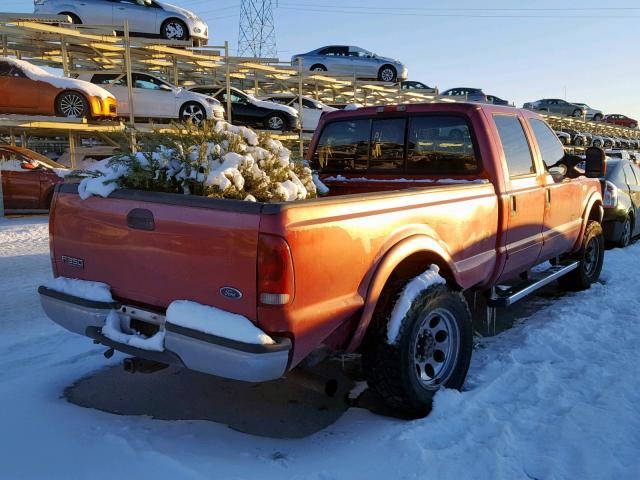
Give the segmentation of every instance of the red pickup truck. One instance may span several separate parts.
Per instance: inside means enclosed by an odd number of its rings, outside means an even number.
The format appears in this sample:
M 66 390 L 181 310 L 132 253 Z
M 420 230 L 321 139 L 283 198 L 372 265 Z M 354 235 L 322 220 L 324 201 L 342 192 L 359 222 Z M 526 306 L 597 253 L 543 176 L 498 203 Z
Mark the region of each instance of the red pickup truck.
M 575 172 L 578 159 L 567 156 L 554 133 L 539 116 L 526 110 L 486 105 L 445 103 L 364 108 L 323 115 L 307 156 L 330 190 L 324 198 L 277 204 L 257 203 L 118 189 L 107 198 L 80 199 L 75 184 L 58 186 L 50 219 L 53 275 L 106 283 L 110 288 L 114 301 L 96 301 L 44 286 L 39 289 L 43 308 L 53 320 L 72 331 L 141 358 L 244 381 L 264 381 L 278 378 L 320 351 L 361 352 L 369 386 L 379 392 L 391 407 L 409 414 L 426 414 L 434 393 L 441 387 L 460 388 L 464 382 L 472 350 L 471 316 L 464 294 L 485 292 L 490 309 L 507 306 L 555 278 L 568 289 L 586 289 L 599 278 L 603 260 L 601 177 L 604 170 L 604 153 L 598 149 L 589 150 L 582 175 Z M 257 345 L 213 333 L 205 326 L 172 321 L 171 311 L 176 300 L 187 300 L 241 316 L 274 341 Z M 115 311 L 128 326 L 147 337 L 164 333 L 160 352 L 141 349 L 103 334 L 106 320 Z M 533 267 L 551 259 L 554 266 L 540 274 L 529 273 Z

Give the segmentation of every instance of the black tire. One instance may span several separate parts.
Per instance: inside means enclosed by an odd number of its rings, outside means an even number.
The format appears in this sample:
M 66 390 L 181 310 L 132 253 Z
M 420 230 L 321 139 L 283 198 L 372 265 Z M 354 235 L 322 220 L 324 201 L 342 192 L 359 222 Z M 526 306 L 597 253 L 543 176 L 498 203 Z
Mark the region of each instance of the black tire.
M 616 242 L 616 246 L 623 248 L 627 247 L 631 243 L 633 228 L 633 222 L 629 215 L 627 215 L 624 220 L 622 226 L 620 238 Z
M 78 92 L 73 90 L 62 92 L 56 99 L 55 104 L 56 114 L 69 118 L 86 118 L 90 116 L 89 104 L 85 96 Z
M 442 387 L 460 389 L 466 377 L 472 352 L 472 326 L 470 310 L 462 294 L 454 291 L 444 285 L 433 286 L 423 291 L 414 301 L 402 321 L 394 344 L 387 343 L 387 332 L 388 324 L 395 301 L 404 284 L 400 284 L 397 288 L 385 289 L 379 300 L 380 307 L 375 313 L 364 340 L 362 349 L 364 373 L 370 388 L 379 395 L 394 413 L 402 416 L 419 417 L 429 413 L 433 396 Z M 443 344 L 442 339 L 450 341 L 451 345 L 446 354 L 438 348 Z M 428 362 L 437 364 L 437 372 Z M 418 364 L 426 360 L 424 366 Z
M 196 102 L 187 102 L 180 107 L 179 116 L 180 120 L 185 123 L 191 121 L 193 124 L 198 125 L 207 119 L 206 111 L 204 107 L 200 104 Z
M 82 23 L 81 19 L 75 14 L 68 12 L 62 12 L 58 14 L 61 15 L 65 15 L 69 16 L 72 22 L 72 24 L 81 25 Z
M 604 257 L 605 243 L 602 228 L 599 222 L 595 221 L 589 221 L 587 225 L 580 250 L 570 258 L 580 261 L 578 267 L 574 270 L 558 279 L 558 282 L 563 289 L 567 290 L 576 291 L 588 289 L 591 285 L 597 281 L 601 273 Z
M 596 114 L 595 116 L 594 114 L 593 120 L 596 121 L 602 121 L 603 117 L 603 115 L 601 114 Z
M 397 78 L 397 70 L 391 65 L 384 65 L 379 69 L 378 76 L 378 80 L 386 82 L 396 82 Z
M 310 71 L 327 71 L 327 69 L 324 65 L 320 64 L 315 64 L 311 66 Z
M 264 123 L 266 129 L 274 131 L 285 131 L 288 127 L 286 118 L 282 114 L 276 113 L 272 113 L 266 117 Z
M 574 145 L 577 146 L 583 146 L 584 144 L 585 143 L 583 138 L 581 137 L 576 137 L 576 139 L 574 141 Z
M 170 40 L 180 40 L 184 41 L 189 39 L 189 32 L 188 28 L 185 23 L 181 20 L 176 18 L 172 18 L 164 21 L 161 27 L 160 32 L 161 37 Z
M 636 129 L 638 125 L 635 123 L 631 123 L 629 126 L 629 128 L 635 129 L 635 127 Z
M 583 113 L 582 110 L 578 109 L 575 109 L 572 114 L 573 117 L 577 118 L 581 118 L 583 117 Z

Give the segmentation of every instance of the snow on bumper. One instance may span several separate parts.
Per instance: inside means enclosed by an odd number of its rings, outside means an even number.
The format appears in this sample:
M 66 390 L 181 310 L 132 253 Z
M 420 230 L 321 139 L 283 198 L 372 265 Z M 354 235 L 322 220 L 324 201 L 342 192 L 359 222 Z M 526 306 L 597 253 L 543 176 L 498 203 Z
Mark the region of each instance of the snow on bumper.
M 80 298 L 42 286 L 38 289 L 43 310 L 54 321 L 71 332 L 86 336 L 122 352 L 151 360 L 180 365 L 192 370 L 231 379 L 252 382 L 260 382 L 280 378 L 285 372 L 288 365 L 291 342 L 288 338 L 274 338 L 275 344 L 251 344 L 202 332 L 189 328 L 168 323 L 164 316 L 114 302 L 101 302 Z M 106 336 L 103 331 L 108 317 L 113 311 L 143 320 L 153 315 L 157 320 L 159 327 L 165 329 L 164 344 L 164 351 L 160 352 L 149 349 L 137 348 L 134 343 L 113 340 L 113 335 Z

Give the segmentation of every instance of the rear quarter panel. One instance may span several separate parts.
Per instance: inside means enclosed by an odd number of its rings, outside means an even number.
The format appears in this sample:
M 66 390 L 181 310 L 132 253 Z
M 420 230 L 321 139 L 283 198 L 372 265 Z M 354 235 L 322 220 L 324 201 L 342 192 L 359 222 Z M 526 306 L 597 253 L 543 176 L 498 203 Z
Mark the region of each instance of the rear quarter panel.
M 267 331 L 291 332 L 296 340 L 292 362 L 294 366 L 340 325 L 361 311 L 367 296 L 370 281 L 387 252 L 404 239 L 417 235 L 425 239 L 425 248 L 432 248 L 427 242 L 437 245 L 446 262 L 450 260 L 456 283 L 466 289 L 490 277 L 495 267 L 496 255 L 496 231 L 498 223 L 498 204 L 493 185 L 487 183 L 390 191 L 374 195 L 353 195 L 305 202 L 301 205 L 283 209 L 279 215 L 263 215 L 261 231 L 285 237 L 291 248 L 295 274 L 295 297 L 286 308 L 259 307 L 258 324 Z

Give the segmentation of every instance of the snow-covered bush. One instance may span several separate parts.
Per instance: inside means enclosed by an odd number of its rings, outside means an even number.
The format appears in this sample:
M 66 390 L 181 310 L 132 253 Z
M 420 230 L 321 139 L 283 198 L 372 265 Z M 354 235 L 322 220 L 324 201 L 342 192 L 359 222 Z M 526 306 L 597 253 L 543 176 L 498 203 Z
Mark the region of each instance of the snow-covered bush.
M 82 180 L 79 187 L 81 197 L 86 198 L 93 194 L 107 196 L 118 187 L 152 191 L 182 193 L 217 198 L 228 198 L 253 201 L 270 202 L 299 200 L 316 197 L 317 192 L 311 170 L 301 161 L 290 160 L 290 151 L 278 141 L 265 134 L 258 134 L 248 128 L 235 126 L 223 121 L 207 123 L 198 126 L 189 124 L 177 126 L 172 132 L 157 132 L 140 138 L 140 153 L 120 155 L 99 163 L 89 177 Z

